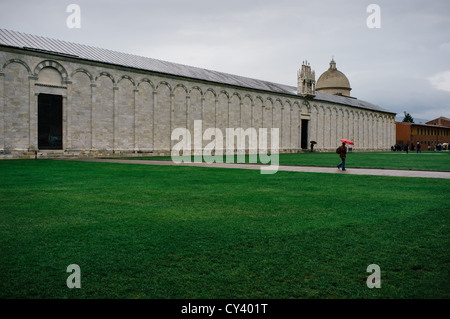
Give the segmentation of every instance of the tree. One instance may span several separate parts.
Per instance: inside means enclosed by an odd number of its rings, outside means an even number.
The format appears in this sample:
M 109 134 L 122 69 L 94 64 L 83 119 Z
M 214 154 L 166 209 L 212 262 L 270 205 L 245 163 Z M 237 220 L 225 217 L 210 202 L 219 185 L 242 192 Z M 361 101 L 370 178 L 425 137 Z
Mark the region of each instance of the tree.
M 404 113 L 404 117 L 402 121 L 402 122 L 413 123 L 414 123 L 414 119 L 413 118 L 409 113 L 405 112 Z

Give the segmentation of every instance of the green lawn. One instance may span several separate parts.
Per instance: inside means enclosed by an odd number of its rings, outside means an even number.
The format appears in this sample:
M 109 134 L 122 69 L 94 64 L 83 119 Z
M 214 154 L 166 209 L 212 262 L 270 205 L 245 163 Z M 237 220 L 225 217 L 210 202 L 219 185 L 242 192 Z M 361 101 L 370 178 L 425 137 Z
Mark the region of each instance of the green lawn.
M 7 298 L 435 298 L 450 298 L 449 209 L 450 180 L 285 172 L 267 175 L 251 170 L 135 165 L 44 160 L 0 160 L 0 233 L 1 247 L 0 274 L 0 298 Z M 366 286 L 367 268 L 372 263 L 381 267 L 381 289 L 370 289 Z M 77 263 L 81 269 L 81 289 L 68 289 L 66 267 Z
M 347 154 L 346 166 L 349 168 L 379 168 L 394 169 L 450 171 L 450 152 L 423 152 L 420 154 L 409 152 L 407 155 L 406 152 L 353 152 Z M 320 166 L 335 167 L 340 161 L 338 154 L 325 152 L 321 153 L 315 152 L 316 153 L 279 154 L 280 165 Z M 133 158 L 135 159 L 168 160 L 173 160 L 170 156 L 168 157 L 151 157 Z M 250 161 L 246 155 L 245 162 L 247 163 Z M 225 155 L 223 161 L 226 162 Z M 233 162 L 237 162 L 236 158 Z

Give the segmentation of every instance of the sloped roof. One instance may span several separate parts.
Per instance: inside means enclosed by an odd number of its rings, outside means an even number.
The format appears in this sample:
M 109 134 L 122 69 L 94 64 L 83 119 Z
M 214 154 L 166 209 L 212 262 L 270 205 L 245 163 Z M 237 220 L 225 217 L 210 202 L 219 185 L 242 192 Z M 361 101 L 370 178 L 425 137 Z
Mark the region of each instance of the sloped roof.
M 0 46 L 12 47 L 27 50 L 91 61 L 121 66 L 136 69 L 206 81 L 265 91 L 297 96 L 297 88 L 295 87 L 221 72 L 150 58 L 95 47 L 76 43 L 53 39 L 46 37 L 28 34 L 4 29 L 0 29 Z M 315 100 L 322 100 L 367 109 L 384 112 L 393 113 L 367 102 L 341 96 L 335 96 L 324 93 L 316 92 Z

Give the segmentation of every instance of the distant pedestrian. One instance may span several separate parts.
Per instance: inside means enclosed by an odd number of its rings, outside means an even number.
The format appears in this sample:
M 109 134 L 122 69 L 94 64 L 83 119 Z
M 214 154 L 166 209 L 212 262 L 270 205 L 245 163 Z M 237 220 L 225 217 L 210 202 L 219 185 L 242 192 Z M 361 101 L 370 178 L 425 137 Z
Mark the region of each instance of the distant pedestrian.
M 345 167 L 345 163 L 346 157 L 347 149 L 344 142 L 342 145 L 336 149 L 336 153 L 339 154 L 340 158 L 341 158 L 341 162 L 337 167 L 338 169 L 342 169 L 342 171 L 346 171 Z
M 409 148 L 409 146 L 407 143 L 405 146 L 405 150 L 408 155 Z
M 417 153 L 421 153 L 421 145 L 418 141 L 417 146 Z

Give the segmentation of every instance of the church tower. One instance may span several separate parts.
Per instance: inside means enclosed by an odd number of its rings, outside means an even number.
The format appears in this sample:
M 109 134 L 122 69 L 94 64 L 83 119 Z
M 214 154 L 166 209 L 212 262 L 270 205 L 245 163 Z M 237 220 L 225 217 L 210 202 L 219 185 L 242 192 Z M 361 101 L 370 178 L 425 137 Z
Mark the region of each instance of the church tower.
M 314 97 L 315 95 L 315 88 L 316 84 L 315 79 L 315 71 L 311 71 L 311 67 L 307 61 L 303 61 L 302 68 L 297 72 L 298 82 L 297 84 L 298 90 L 297 94 L 302 95 L 305 97 Z

